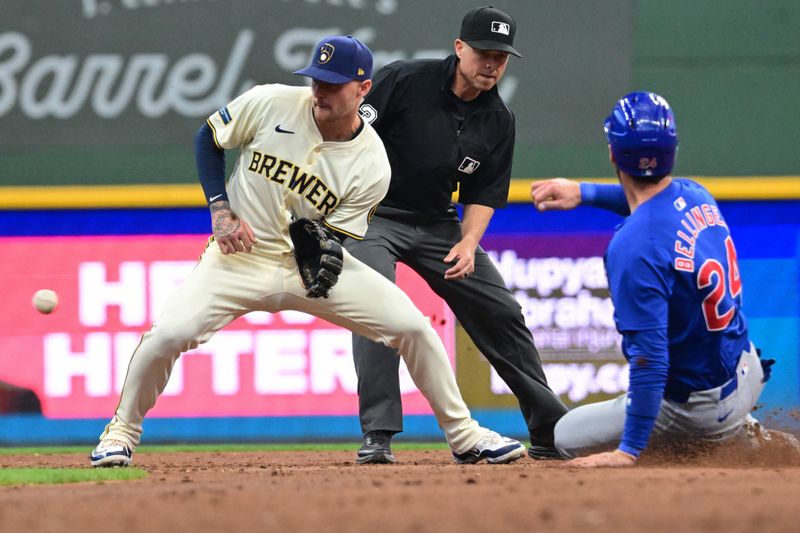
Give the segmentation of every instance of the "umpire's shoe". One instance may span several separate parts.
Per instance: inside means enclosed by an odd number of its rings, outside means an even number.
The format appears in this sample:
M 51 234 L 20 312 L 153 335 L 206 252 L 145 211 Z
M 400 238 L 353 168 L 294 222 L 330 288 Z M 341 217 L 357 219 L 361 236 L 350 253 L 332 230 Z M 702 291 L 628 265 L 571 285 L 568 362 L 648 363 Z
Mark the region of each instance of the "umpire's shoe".
M 519 459 L 525 455 L 525 447 L 518 441 L 502 436 L 492 431 L 488 431 L 486 435 L 471 449 L 463 453 L 459 453 L 453 452 L 454 461 L 459 464 L 473 464 L 485 459 L 488 463 L 499 464 L 510 463 Z
M 564 460 L 565 458 L 559 453 L 554 444 L 554 430 L 556 423 L 555 421 L 537 427 L 530 435 L 530 445 L 527 453 L 530 458 L 536 460 Z
M 528 449 L 528 455 L 531 459 L 538 460 L 563 460 L 565 459 L 554 446 L 544 446 L 531 444 L 531 445 Z
M 357 464 L 387 464 L 396 462 L 396 458 L 392 453 L 390 447 L 393 432 L 377 430 L 368 432 L 364 435 L 364 443 L 358 451 L 357 460 Z
M 132 452 L 129 446 L 123 441 L 110 439 L 107 439 L 100 442 L 96 448 L 91 452 L 90 459 L 92 467 L 125 467 L 129 466 L 132 460 Z

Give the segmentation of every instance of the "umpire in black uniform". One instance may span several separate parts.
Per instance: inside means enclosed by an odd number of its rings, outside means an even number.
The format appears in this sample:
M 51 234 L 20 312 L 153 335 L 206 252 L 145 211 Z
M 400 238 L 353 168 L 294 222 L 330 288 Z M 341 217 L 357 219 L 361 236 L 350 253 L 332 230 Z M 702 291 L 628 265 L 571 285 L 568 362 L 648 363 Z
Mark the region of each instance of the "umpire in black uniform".
M 479 243 L 495 209 L 506 206 L 509 187 L 515 135 L 515 118 L 498 94 L 496 83 L 502 78 L 510 55 L 522 56 L 512 47 L 517 24 L 511 16 L 491 6 L 470 10 L 463 19 L 460 36 L 455 42 L 455 54 L 443 60 L 411 60 L 394 62 L 380 70 L 373 78 L 373 87 L 361 107 L 361 115 L 377 130 L 385 145 L 392 168 L 392 178 L 388 194 L 377 209 L 363 241 L 348 239 L 346 246 L 353 255 L 394 282 L 398 260 L 417 272 L 449 306 L 467 333 L 517 397 L 533 443 L 528 454 L 535 458 L 558 457 L 553 446 L 553 425 L 568 410 L 548 386 L 537 351 L 519 305 Z M 402 431 L 402 411 L 398 372 L 399 358 L 395 350 L 354 335 L 353 345 L 364 443 L 358 453 L 358 463 L 395 462 L 390 447 L 391 436 Z M 465 206 L 462 223 L 450 199 L 459 184 L 459 202 Z

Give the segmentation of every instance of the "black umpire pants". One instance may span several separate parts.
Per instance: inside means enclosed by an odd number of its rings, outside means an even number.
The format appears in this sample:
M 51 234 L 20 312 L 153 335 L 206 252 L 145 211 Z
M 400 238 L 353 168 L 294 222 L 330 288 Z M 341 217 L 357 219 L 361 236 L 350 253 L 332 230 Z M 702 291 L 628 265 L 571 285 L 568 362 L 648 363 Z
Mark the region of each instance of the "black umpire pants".
M 533 441 L 541 445 L 551 445 L 553 425 L 568 409 L 549 387 L 530 331 L 526 325 L 519 305 L 491 260 L 479 245 L 475 253 L 475 271 L 467 278 L 459 280 L 444 280 L 444 272 L 452 265 L 444 264 L 443 259 L 461 238 L 461 222 L 456 219 L 439 222 L 421 222 L 418 216 L 391 214 L 394 210 L 381 207 L 373 218 L 363 241 L 347 239 L 345 246 L 351 254 L 395 283 L 398 260 L 417 272 L 449 306 L 471 339 L 515 395 Z M 355 367 L 358 378 L 359 410 L 361 426 L 364 433 L 375 430 L 402 432 L 402 408 L 399 384 L 399 356 L 395 350 L 354 334 L 353 345 Z

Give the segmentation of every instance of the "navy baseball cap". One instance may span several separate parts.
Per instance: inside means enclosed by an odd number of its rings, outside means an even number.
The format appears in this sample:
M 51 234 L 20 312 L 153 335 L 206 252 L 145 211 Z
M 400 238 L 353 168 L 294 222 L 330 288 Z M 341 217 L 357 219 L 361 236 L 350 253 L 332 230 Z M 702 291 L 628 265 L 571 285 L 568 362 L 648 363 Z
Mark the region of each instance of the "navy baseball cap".
M 311 64 L 305 68 L 294 72 L 294 74 L 304 75 L 313 79 L 333 84 L 344 84 L 353 80 L 362 81 L 370 79 L 372 75 L 373 63 L 372 53 L 366 45 L 351 35 L 342 36 L 338 35 L 324 38 L 317 45 Z
M 459 38 L 474 48 L 481 50 L 504 51 L 519 57 L 523 57 L 513 46 L 516 29 L 516 22 L 513 17 L 492 6 L 474 8 L 466 14 L 463 19 Z

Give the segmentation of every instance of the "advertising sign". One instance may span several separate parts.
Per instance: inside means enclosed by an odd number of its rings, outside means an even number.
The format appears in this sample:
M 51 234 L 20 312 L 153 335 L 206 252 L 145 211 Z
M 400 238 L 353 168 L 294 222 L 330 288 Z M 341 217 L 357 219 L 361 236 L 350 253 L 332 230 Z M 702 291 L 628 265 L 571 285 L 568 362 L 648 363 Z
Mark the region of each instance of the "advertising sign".
M 0 317 L 0 382 L 32 390 L 39 398 L 44 416 L 59 418 L 85 418 L 110 417 L 117 402 L 131 354 L 173 290 L 193 268 L 205 244 L 204 236 L 179 236 L 11 238 L 0 239 L 6 259 L 0 267 L 0 282 L 4 288 L 4 312 Z M 150 416 L 244 416 L 345 415 L 358 414 L 357 383 L 352 357 L 350 332 L 300 312 L 287 311 L 277 313 L 253 312 L 235 321 L 204 344 L 182 356 L 176 363 L 170 381 Z M 450 311 L 419 277 L 402 267 L 398 271 L 399 284 L 431 320 L 452 359 L 454 326 Z M 430 408 L 411 380 L 401 362 L 401 386 L 405 414 L 430 414 Z M 58 308 L 47 316 L 36 311 L 31 302 L 32 295 L 41 288 L 53 289 L 59 296 Z
M 520 305 L 526 322 L 533 335 L 551 388 L 571 405 L 618 395 L 628 389 L 628 366 L 620 350 L 621 338 L 614 327 L 613 310 L 603 263 L 603 254 L 610 238 L 610 233 L 575 233 L 568 236 L 551 234 L 486 235 L 483 245 Z M 512 395 L 507 386 L 492 368 L 489 387 L 495 395 Z M 499 406 L 498 398 L 484 396 L 482 403 Z

